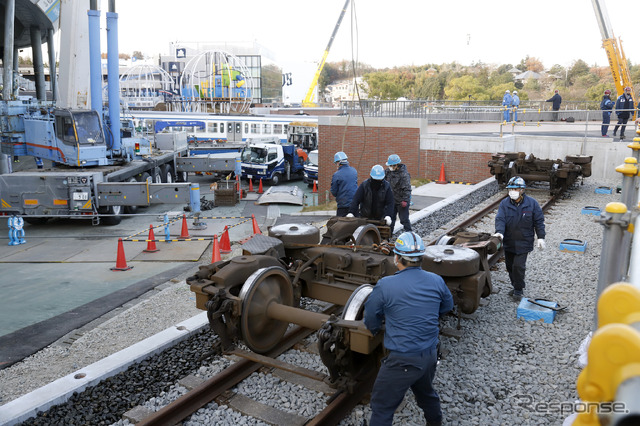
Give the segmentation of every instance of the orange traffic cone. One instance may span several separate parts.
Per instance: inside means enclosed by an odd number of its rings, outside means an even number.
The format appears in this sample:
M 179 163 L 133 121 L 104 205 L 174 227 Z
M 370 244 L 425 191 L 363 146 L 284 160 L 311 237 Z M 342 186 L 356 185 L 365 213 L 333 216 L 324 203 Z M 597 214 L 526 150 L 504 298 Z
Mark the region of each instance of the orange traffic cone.
M 261 232 L 258 225 L 254 215 L 252 213 L 252 219 L 253 233 L 254 235 L 259 234 L 261 234 Z
M 445 174 L 444 163 L 442 163 L 441 166 L 439 178 L 436 182 L 438 184 L 445 184 L 449 183 L 445 180 Z
M 230 240 L 227 226 L 225 226 L 224 231 L 225 232 L 221 235 L 220 242 L 220 249 L 221 253 L 230 253 L 231 251 Z
M 120 237 L 118 240 L 116 266 L 110 269 L 114 271 L 126 271 L 131 269 L 134 267 L 127 266 L 122 239 Z
M 180 238 L 186 239 L 190 238 L 189 232 L 188 231 L 186 219 L 186 215 L 183 214 L 182 226 Z
M 313 188 L 312 192 L 315 193 L 319 192 L 318 191 L 317 186 L 317 180 L 314 180 L 313 184 Z
M 147 252 L 156 252 L 160 250 L 156 247 L 155 241 L 155 238 L 152 225 L 150 225 L 149 232 L 148 243 L 147 248 L 142 251 Z
M 249 179 L 249 188 L 248 192 L 254 192 L 252 181 L 252 179 Z
M 217 235 L 218 234 L 214 235 L 213 244 L 213 248 L 212 259 L 211 263 L 214 263 L 221 260 L 220 248 L 218 242 Z
M 262 194 L 263 192 L 262 178 L 261 180 L 260 178 L 259 185 L 258 194 Z

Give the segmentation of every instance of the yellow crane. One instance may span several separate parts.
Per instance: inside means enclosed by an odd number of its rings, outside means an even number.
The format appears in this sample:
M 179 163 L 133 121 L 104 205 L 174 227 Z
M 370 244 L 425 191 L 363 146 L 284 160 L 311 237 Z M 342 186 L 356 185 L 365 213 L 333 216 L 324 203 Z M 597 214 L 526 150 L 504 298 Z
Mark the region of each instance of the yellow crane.
M 315 91 L 319 78 L 324 66 L 332 44 L 340 26 L 349 4 L 350 0 L 346 0 L 332 34 L 326 48 L 320 61 L 316 72 L 314 76 L 311 84 L 305 97 L 302 102 L 303 107 L 312 107 L 317 105 L 313 101 Z
M 615 38 L 607 13 L 606 8 L 602 0 L 591 0 L 603 40 L 603 47 L 606 51 L 610 67 L 618 96 L 622 95 L 625 87 L 630 87 L 634 101 L 637 101 L 631 80 L 626 58 L 622 46 L 621 40 Z

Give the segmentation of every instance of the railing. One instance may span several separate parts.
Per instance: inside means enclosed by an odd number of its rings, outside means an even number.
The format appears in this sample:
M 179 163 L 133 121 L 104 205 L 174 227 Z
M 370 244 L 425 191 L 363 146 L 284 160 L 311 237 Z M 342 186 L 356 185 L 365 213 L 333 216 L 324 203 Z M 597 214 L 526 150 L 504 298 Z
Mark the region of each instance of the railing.
M 501 115 L 504 111 L 504 107 L 500 105 L 500 101 L 396 101 L 364 100 L 360 102 L 354 101 L 343 101 L 341 105 L 342 113 L 346 115 L 362 115 L 376 117 L 411 118 L 426 118 L 431 123 L 494 121 L 501 121 Z M 575 120 L 585 120 L 587 111 L 599 111 L 599 101 L 567 101 L 562 103 L 560 112 L 564 117 L 567 112 L 584 112 L 574 117 Z M 551 102 L 526 100 L 522 101 L 518 109 L 518 115 L 534 112 L 539 114 L 546 113 L 540 120 L 552 120 Z M 596 115 L 592 113 L 591 118 L 597 121 Z

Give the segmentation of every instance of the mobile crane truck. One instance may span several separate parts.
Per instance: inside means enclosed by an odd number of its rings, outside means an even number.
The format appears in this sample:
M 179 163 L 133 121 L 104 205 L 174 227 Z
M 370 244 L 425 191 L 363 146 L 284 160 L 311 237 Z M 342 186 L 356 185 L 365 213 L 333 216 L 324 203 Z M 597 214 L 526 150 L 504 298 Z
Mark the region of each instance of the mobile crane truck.
M 4 161 L 0 170 L 0 216 L 21 215 L 27 223 L 45 223 L 50 217 L 91 218 L 94 224 L 114 225 L 120 222 L 123 209 L 133 214 L 138 207 L 159 203 L 190 203 L 193 212 L 199 210 L 199 186 L 186 183 L 174 183 L 176 172 L 185 171 L 188 152 L 186 134 L 172 134 L 160 149 L 155 149 L 150 140 L 136 136 L 133 125 L 122 125 L 120 115 L 117 33 L 117 17 L 114 0 L 110 1 L 107 16 L 108 49 L 107 58 L 109 107 L 103 114 L 100 42 L 100 14 L 96 0 L 91 0 L 91 8 L 87 11 L 87 1 L 57 2 L 47 10 L 40 9 L 42 16 L 29 27 L 34 54 L 34 69 L 37 99 L 18 97 L 11 70 L 4 69 L 3 99 L 0 103 L 0 135 L 3 156 L 30 156 L 51 161 L 52 167 L 11 172 Z M 50 64 L 56 63 L 52 45 L 53 31 L 59 18 L 61 31 L 60 84 L 55 81 L 55 72 L 51 72 L 52 93 L 61 95 L 53 102 L 47 101 L 44 86 L 43 61 L 40 52 L 41 34 L 47 34 Z M 13 64 L 13 53 L 22 39 L 14 38 L 14 21 L 20 21 L 8 18 L 3 33 L 5 46 L 3 64 Z M 239 160 L 229 157 L 223 166 L 239 173 Z

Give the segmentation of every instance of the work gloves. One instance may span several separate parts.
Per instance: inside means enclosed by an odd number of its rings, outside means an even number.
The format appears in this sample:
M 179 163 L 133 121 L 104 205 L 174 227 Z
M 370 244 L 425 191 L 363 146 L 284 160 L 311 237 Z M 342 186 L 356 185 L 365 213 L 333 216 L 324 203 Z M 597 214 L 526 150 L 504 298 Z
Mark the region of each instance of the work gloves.
M 401 204 L 402 208 L 406 208 L 408 204 L 407 201 L 402 201 Z
M 391 224 L 391 218 L 389 216 L 385 216 L 384 219 L 385 222 L 387 226 L 390 226 Z
M 347 217 L 352 218 L 355 216 L 351 213 L 348 213 L 346 216 Z
M 497 237 L 501 240 L 503 240 L 503 235 L 500 233 L 495 233 L 491 236 L 496 237 Z
M 537 248 L 541 250 L 544 250 L 546 246 L 545 240 L 543 239 L 538 239 L 537 244 Z

